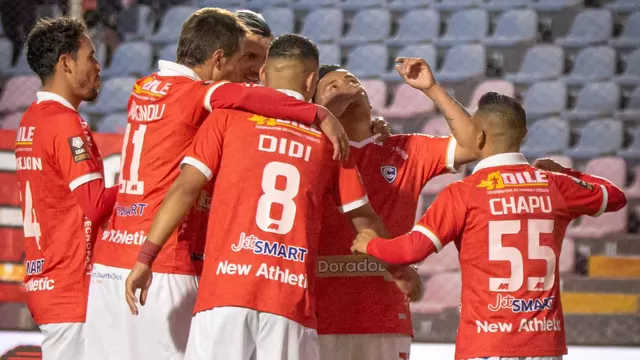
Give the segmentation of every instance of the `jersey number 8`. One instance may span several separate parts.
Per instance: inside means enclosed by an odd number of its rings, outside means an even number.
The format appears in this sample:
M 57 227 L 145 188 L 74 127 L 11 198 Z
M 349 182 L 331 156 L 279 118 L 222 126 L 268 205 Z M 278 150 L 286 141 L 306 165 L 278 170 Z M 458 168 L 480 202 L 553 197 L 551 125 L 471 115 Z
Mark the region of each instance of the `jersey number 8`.
M 292 200 L 298 195 L 300 184 L 300 174 L 298 169 L 291 164 L 274 161 L 267 164 L 264 169 L 261 186 L 263 193 L 259 200 L 256 215 L 256 224 L 262 231 L 280 234 L 287 234 L 292 230 L 294 223 L 297 208 L 296 203 Z M 275 219 L 271 217 L 275 204 L 281 211 L 281 215 L 280 219 Z M 285 182 L 284 189 L 281 190 L 276 187 L 277 177 L 283 177 Z

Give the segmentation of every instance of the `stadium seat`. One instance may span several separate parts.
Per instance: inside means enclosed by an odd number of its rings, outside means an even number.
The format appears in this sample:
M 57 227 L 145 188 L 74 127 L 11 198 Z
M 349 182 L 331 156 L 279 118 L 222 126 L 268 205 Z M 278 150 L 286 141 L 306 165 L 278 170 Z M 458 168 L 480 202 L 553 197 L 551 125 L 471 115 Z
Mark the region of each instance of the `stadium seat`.
M 346 68 L 359 78 L 365 78 L 380 77 L 380 75 L 386 72 L 388 57 L 388 50 L 385 45 L 375 44 L 365 45 L 359 46 L 351 50 L 347 57 Z
M 196 0 L 198 7 L 202 8 L 203 7 L 217 7 L 229 9 L 233 10 L 233 8 L 239 8 L 245 6 L 245 0 Z
M 444 62 L 440 70 L 435 74 L 435 78 L 439 81 L 445 83 L 457 83 L 481 77 L 485 75 L 486 65 L 486 54 L 484 46 L 477 44 L 469 44 L 467 45 L 458 45 L 449 49 L 446 54 Z
M 36 92 L 40 91 L 42 85 L 40 79 L 36 76 L 17 76 L 9 79 L 6 83 L 0 97 L 0 113 L 14 112 L 19 110 L 23 110 L 30 106 L 32 102 L 36 101 Z
M 564 70 L 564 52 L 561 47 L 553 45 L 538 45 L 528 49 L 518 72 L 506 75 L 505 79 L 519 85 L 527 85 L 535 82 L 554 79 L 560 76 Z
M 531 6 L 533 9 L 539 12 L 562 12 L 572 8 L 581 7 L 584 0 L 537 0 L 537 2 L 533 2 Z
M 624 72 L 619 76 L 614 77 L 613 81 L 621 85 L 625 86 L 629 86 L 640 85 L 640 48 L 629 55 L 626 62 L 626 66 Z
M 23 76 L 32 75 L 33 73 L 29 66 L 26 58 L 26 54 L 24 52 L 18 56 L 18 60 L 15 66 L 4 69 L 3 75 L 14 76 Z
M 357 10 L 368 7 L 382 7 L 388 4 L 386 0 L 341 0 L 338 2 L 338 6 L 346 10 Z
M 118 17 L 119 28 L 124 30 L 125 41 L 133 41 L 146 38 L 152 34 L 154 29 L 155 18 L 150 6 L 139 4 L 134 7 L 135 8 L 122 11 Z
M 11 67 L 13 47 L 11 43 L 8 39 L 4 38 L 0 38 L 0 74 L 3 74 Z
M 104 117 L 97 127 L 97 132 L 110 133 L 124 133 L 126 127 L 127 121 L 127 112 L 122 112 L 120 113 L 116 113 L 110 114 Z
M 444 117 L 438 116 L 428 120 L 421 129 L 421 133 L 434 136 L 448 136 L 452 134 L 451 130 L 448 125 Z
M 16 112 L 8 114 L 0 119 L 0 129 L 11 130 L 17 130 L 23 114 L 22 112 Z
M 521 148 L 521 152 L 528 158 L 533 159 L 556 153 L 561 153 L 568 147 L 571 133 L 568 122 L 557 117 L 552 117 L 535 121 L 530 127 L 526 138 Z
M 610 39 L 613 31 L 613 19 L 610 11 L 601 9 L 588 9 L 581 12 L 574 18 L 568 35 L 562 38 L 556 39 L 556 43 L 565 47 L 581 47 L 603 43 Z
M 341 57 L 341 51 L 339 45 L 335 44 L 336 43 L 330 44 L 323 44 L 321 43 L 317 45 L 319 49 L 320 56 L 320 64 L 342 64 Z
M 575 241 L 571 238 L 565 237 L 562 244 L 560 257 L 559 258 L 559 268 L 558 270 L 560 274 L 567 274 L 575 272 L 575 268 L 576 250 Z
M 197 10 L 197 8 L 186 6 L 176 6 L 170 8 L 165 14 L 161 22 L 160 28 L 156 33 L 149 36 L 148 39 L 151 43 L 161 45 L 177 43 L 180 35 L 183 24 L 191 14 Z
M 628 17 L 623 30 L 621 34 L 617 37 L 609 40 L 609 45 L 619 49 L 626 48 L 640 48 L 640 11 L 637 11 Z
M 425 282 L 425 293 L 422 299 L 415 303 L 410 304 L 411 311 L 418 313 L 438 313 L 448 308 L 454 309 L 460 307 L 461 287 L 461 276 L 460 272 L 443 272 L 435 275 Z M 452 243 L 447 246 L 453 246 Z
M 422 194 L 430 196 L 434 196 L 438 194 L 447 186 L 452 183 L 456 181 L 462 180 L 464 177 L 464 171 L 461 171 L 457 173 L 450 173 L 444 174 L 437 176 L 429 181 L 423 189 Z M 427 135 L 432 135 L 431 133 Z
M 386 106 L 387 92 L 387 84 L 380 80 L 377 79 L 373 80 L 361 80 L 362 85 L 366 91 L 371 105 L 374 112 L 377 113 L 378 110 Z
M 138 42 L 127 42 L 120 45 L 116 50 L 110 66 L 108 68 L 104 68 L 101 72 L 102 77 L 106 78 L 122 76 L 135 76 L 139 77 L 145 75 L 149 71 L 152 61 L 153 55 L 153 48 L 149 43 L 140 41 Z
M 338 0 L 296 0 L 291 5 L 294 9 L 307 10 L 311 10 L 326 6 L 337 6 L 339 2 Z
M 436 0 L 391 0 L 388 5 L 391 10 L 398 11 L 406 11 L 416 9 L 414 8 L 426 7 L 433 3 Z
M 617 1 L 610 2 L 605 5 L 608 9 L 616 12 L 625 13 L 636 11 L 640 10 L 640 3 L 636 0 L 615 0 Z
M 633 199 L 640 199 L 640 166 L 636 166 L 634 169 L 634 180 L 631 185 L 624 190 L 627 197 Z M 634 159 L 640 158 L 640 141 L 637 145 L 635 145 L 638 156 L 634 157 Z M 635 135 L 640 135 L 639 129 L 634 129 Z
M 432 68 L 435 72 L 437 61 L 437 53 L 435 48 L 431 45 L 409 45 L 399 50 L 396 57 L 410 57 L 423 58 Z M 395 67 L 395 63 L 393 63 L 389 72 L 382 75 L 382 79 L 389 82 L 396 82 L 403 81 L 401 77 L 398 73 Z
M 576 57 L 571 72 L 566 76 L 560 79 L 569 85 L 583 85 L 598 81 L 609 80 L 614 76 L 616 67 L 616 55 L 615 50 L 607 46 L 599 46 L 597 47 L 589 47 L 581 50 Z
M 565 155 L 575 159 L 588 159 L 604 155 L 613 154 L 617 153 L 622 147 L 623 137 L 623 127 L 620 121 L 612 119 L 598 119 L 588 122 L 580 131 L 580 136 L 577 144 L 574 148 L 566 149 L 564 152 Z
M 418 264 L 418 273 L 423 276 L 428 276 L 451 271 L 460 271 L 460 265 L 458 257 L 459 256 L 458 251 L 454 243 L 451 243 L 443 247 L 443 248 L 440 252 L 431 255 L 421 263 Z M 445 176 L 453 176 L 451 175 L 441 175 L 428 182 L 430 183 L 435 180 Z
M 313 10 L 307 14 L 303 22 L 303 24 L 300 34 L 305 36 L 316 42 L 333 42 L 340 38 L 343 26 L 343 14 L 342 10 L 335 8 L 320 8 Z
M 632 139 L 631 144 L 627 148 L 623 149 L 618 152 L 618 156 L 619 156 L 625 159 L 632 160 L 640 160 L 640 127 L 636 127 L 630 131 Z M 636 178 L 636 183 L 640 188 L 640 179 Z M 636 169 L 637 171 L 640 167 Z
M 526 111 L 528 119 L 531 120 L 538 118 L 555 115 L 559 114 L 566 109 L 567 101 L 567 89 L 564 83 L 556 81 L 546 81 L 533 84 L 528 90 L 524 96 L 523 104 Z
M 570 120 L 589 120 L 598 117 L 612 116 L 619 106 L 620 96 L 620 88 L 613 82 L 590 83 L 580 90 L 577 96 L 575 107 L 571 110 L 562 113 L 563 117 Z
M 478 84 L 474 90 L 471 96 L 468 104 L 466 108 L 469 111 L 475 111 L 477 107 L 478 102 L 481 97 L 488 92 L 495 92 L 512 97 L 516 96 L 515 95 L 515 89 L 513 85 L 509 82 L 504 80 L 487 80 Z
M 413 88 L 404 82 L 395 89 L 393 99 L 389 107 L 384 107 L 378 110 L 377 113 L 382 116 L 388 118 L 407 120 L 423 116 L 433 111 L 435 107 L 433 103 L 429 98 L 425 96 L 423 92 Z
M 449 46 L 471 42 L 480 41 L 487 36 L 489 29 L 489 15 L 485 10 L 479 9 L 471 9 L 459 11 L 454 13 L 449 21 L 445 34 L 440 39 L 436 40 L 436 45 L 441 46 Z
M 438 12 L 428 9 L 418 9 L 407 11 L 399 20 L 397 33 L 392 37 L 386 40 L 387 44 L 392 45 L 406 45 L 415 44 L 423 42 L 431 42 L 437 39 L 439 35 L 440 25 L 440 17 Z
M 538 19 L 535 11 L 528 9 L 521 9 L 519 10 L 511 10 L 504 13 L 499 17 L 494 35 L 483 40 L 483 43 L 489 46 L 500 47 L 512 46 L 524 43 L 534 42 L 536 38 L 538 29 Z
M 292 9 L 284 7 L 280 7 L 278 8 L 269 8 L 263 9 L 261 13 L 272 30 L 275 36 L 277 36 L 288 33 L 294 33 L 295 20 L 294 13 Z
M 627 232 L 627 207 L 626 207 L 617 212 L 603 214 L 596 218 L 586 216 L 581 218 L 580 224 L 568 227 L 566 235 L 575 238 L 599 239 L 611 234 Z M 604 177 L 611 181 L 618 186 L 623 188 L 625 184 L 626 174 L 626 163 L 623 159 L 615 157 L 605 157 L 591 160 L 586 166 L 585 172 L 592 175 Z
M 247 7 L 252 8 L 257 8 L 261 9 L 274 6 L 290 6 L 293 1 L 294 0 L 247 0 L 245 4 Z M 273 24 L 269 23 L 270 27 Z
M 92 103 L 82 103 L 80 109 L 84 112 L 88 113 L 90 115 L 104 115 L 122 111 L 126 111 L 128 100 L 136 80 L 134 77 L 125 77 L 123 78 L 112 78 L 107 80 L 102 86 L 102 88 L 96 100 Z
M 163 47 L 159 54 L 159 60 L 164 60 L 171 61 L 175 62 L 177 57 L 177 44 L 171 44 L 164 47 Z M 153 64 L 152 68 L 154 68 L 158 65 L 157 64 Z
M 626 108 L 616 111 L 614 115 L 617 118 L 624 121 L 636 121 L 640 124 L 640 85 L 631 92 Z
M 434 2 L 432 6 L 433 7 L 439 10 L 448 11 L 454 11 L 466 8 L 474 7 L 482 5 L 482 0 L 439 0 L 439 2 Z
M 488 1 L 481 6 L 488 11 L 504 11 L 513 9 L 518 8 L 524 8 L 530 6 L 533 1 L 531 0 L 486 0 Z
M 389 36 L 391 29 L 391 13 L 386 9 L 377 8 L 375 9 L 369 9 L 358 11 L 353 19 L 351 26 L 343 38 L 337 40 L 339 43 L 345 45 L 361 45 L 384 40 Z

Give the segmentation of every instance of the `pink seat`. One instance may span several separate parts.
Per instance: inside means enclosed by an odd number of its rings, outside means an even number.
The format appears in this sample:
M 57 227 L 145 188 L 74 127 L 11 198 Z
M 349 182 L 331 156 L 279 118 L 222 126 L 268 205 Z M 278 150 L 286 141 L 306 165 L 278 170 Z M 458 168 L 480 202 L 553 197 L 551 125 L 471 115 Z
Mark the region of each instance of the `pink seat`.
M 421 91 L 417 90 L 406 84 L 400 84 L 395 90 L 394 97 L 390 106 L 378 110 L 377 112 L 380 116 L 399 119 L 409 119 L 421 116 L 426 115 L 434 110 L 434 103 L 425 95 Z
M 460 267 L 458 252 L 455 244 L 452 243 L 445 246 L 439 253 L 430 255 L 428 258 L 418 265 L 418 271 L 420 275 L 428 276 L 449 271 L 459 271 Z
M 378 110 L 384 108 L 386 104 L 387 96 L 387 87 L 386 83 L 380 80 L 362 80 L 361 82 L 367 93 L 369 98 L 370 103 L 373 109 L 374 113 L 378 114 Z
M 629 187 L 625 189 L 625 192 L 628 198 L 633 199 L 640 199 L 640 166 L 636 166 L 634 169 L 634 181 Z
M 0 112 L 11 112 L 26 109 L 32 102 L 36 100 L 36 92 L 40 90 L 42 84 L 37 76 L 17 76 L 9 79 L 1 96 L 0 97 Z
M 617 212 L 611 213 L 606 213 L 596 218 L 586 216 L 581 218 L 578 225 L 570 226 L 567 230 L 567 235 L 576 238 L 581 238 L 598 239 L 610 234 L 623 232 L 627 232 L 627 207 L 626 207 Z M 619 187 L 623 187 L 625 182 L 626 174 L 626 164 L 623 159 L 612 157 L 605 157 L 592 160 L 586 165 L 585 172 L 589 174 L 607 178 Z
M 436 136 L 446 136 L 451 135 L 451 131 L 444 117 L 435 117 L 430 119 L 423 127 L 421 132 L 425 134 Z
M 22 112 L 15 112 L 17 113 L 12 113 L 7 115 L 0 120 L 0 129 L 15 130 L 17 130 L 18 127 L 22 117 Z
M 440 175 L 430 180 L 422 190 L 422 194 L 429 195 L 437 195 L 441 191 L 448 185 L 456 181 L 462 180 L 464 177 L 464 171 L 459 172 L 454 174 L 449 173 Z
M 562 246 L 561 250 L 561 254 L 559 258 L 559 273 L 571 273 L 575 272 L 575 261 L 576 253 L 575 242 L 572 238 L 565 237 Z
M 460 272 L 446 272 L 437 274 L 425 282 L 425 293 L 422 299 L 418 302 L 411 304 L 411 311 L 421 313 L 438 313 L 448 308 L 458 308 L 460 304 L 461 290 L 461 276 Z
M 487 80 L 477 85 L 470 99 L 467 109 L 471 111 L 475 111 L 479 100 L 485 93 L 490 92 L 496 92 L 510 97 L 514 97 L 515 93 L 515 89 L 512 83 L 504 80 Z

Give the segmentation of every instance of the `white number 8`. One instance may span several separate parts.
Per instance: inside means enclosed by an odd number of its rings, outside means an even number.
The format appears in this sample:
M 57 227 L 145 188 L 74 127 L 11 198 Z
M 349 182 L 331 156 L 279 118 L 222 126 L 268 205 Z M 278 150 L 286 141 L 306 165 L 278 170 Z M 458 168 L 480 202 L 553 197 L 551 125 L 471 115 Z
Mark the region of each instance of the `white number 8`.
M 259 228 L 264 231 L 279 234 L 286 234 L 292 230 L 294 223 L 297 207 L 293 200 L 297 195 L 299 191 L 300 181 L 300 174 L 297 168 L 290 164 L 275 161 L 267 164 L 263 170 L 262 185 L 263 194 L 259 199 L 256 216 L 256 223 Z M 271 211 L 273 204 L 280 204 L 282 207 L 282 215 L 280 219 L 275 219 L 271 218 Z M 284 189 L 280 190 L 276 188 L 276 181 L 278 176 L 282 176 L 287 180 Z

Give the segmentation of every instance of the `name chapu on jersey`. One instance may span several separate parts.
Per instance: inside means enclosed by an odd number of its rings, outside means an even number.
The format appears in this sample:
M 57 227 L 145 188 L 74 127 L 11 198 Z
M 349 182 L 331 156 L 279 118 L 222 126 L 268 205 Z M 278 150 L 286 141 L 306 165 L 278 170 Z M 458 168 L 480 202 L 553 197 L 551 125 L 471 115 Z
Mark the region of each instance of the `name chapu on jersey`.
M 553 209 L 548 187 L 549 185 L 546 172 L 537 170 L 539 171 L 528 171 L 511 173 L 496 171 L 489 174 L 486 179 L 481 181 L 477 186 L 479 188 L 486 188 L 488 195 L 498 195 L 489 197 L 489 208 L 492 215 L 528 214 L 541 213 L 552 213 Z M 543 196 L 541 193 L 547 193 Z

